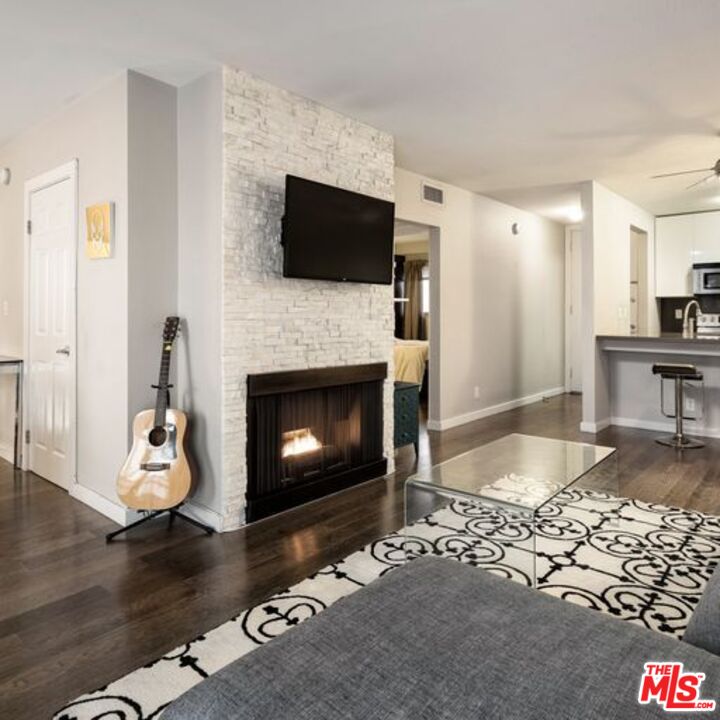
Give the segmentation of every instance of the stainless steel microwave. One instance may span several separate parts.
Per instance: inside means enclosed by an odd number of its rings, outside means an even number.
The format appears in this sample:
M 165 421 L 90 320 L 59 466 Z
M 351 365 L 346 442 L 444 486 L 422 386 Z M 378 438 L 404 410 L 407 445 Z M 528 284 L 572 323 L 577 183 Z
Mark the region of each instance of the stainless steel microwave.
M 695 295 L 720 294 L 720 263 L 701 263 L 693 265 L 693 291 Z

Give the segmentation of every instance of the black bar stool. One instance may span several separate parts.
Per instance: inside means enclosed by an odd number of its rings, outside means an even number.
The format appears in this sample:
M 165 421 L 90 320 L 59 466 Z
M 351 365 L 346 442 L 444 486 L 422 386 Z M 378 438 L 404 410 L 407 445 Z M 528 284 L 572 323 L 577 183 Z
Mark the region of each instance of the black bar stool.
M 676 422 L 676 431 L 674 435 L 659 438 L 655 439 L 659 444 L 680 449 L 693 449 L 705 447 L 703 443 L 684 434 L 683 429 L 683 420 L 696 420 L 698 416 L 684 416 L 684 392 L 686 382 L 703 382 L 703 376 L 693 364 L 656 363 L 652 367 L 653 375 L 661 375 L 661 411 L 666 417 L 675 418 Z M 674 380 L 675 386 L 675 414 L 669 414 L 665 412 L 664 403 L 664 383 L 665 379 Z

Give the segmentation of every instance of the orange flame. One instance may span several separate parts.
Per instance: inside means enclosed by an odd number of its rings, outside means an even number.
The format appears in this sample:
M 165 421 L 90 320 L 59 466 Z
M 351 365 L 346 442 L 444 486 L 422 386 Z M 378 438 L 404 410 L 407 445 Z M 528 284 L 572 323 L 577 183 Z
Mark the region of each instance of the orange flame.
M 322 445 L 313 434 L 309 428 L 304 428 L 283 433 L 283 437 L 282 458 L 303 454 L 321 449 Z

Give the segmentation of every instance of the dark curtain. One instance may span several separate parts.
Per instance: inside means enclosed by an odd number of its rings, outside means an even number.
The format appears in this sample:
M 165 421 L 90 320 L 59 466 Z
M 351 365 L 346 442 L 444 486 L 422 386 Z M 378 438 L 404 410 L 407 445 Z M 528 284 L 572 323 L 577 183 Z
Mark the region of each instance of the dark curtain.
M 422 269 L 428 262 L 424 260 L 406 260 L 404 267 L 405 283 L 405 296 L 408 300 L 405 304 L 404 330 L 403 335 L 405 339 L 421 339 L 424 334 L 422 315 Z

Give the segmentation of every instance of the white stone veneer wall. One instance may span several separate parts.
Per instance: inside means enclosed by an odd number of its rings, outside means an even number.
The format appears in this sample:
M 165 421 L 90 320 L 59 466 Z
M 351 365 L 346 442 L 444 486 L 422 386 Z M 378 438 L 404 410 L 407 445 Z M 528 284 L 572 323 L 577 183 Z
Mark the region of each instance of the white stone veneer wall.
M 393 317 L 392 286 L 286 279 L 282 277 L 281 219 L 283 215 L 285 174 L 292 174 L 392 201 L 395 174 L 392 136 L 239 71 L 224 69 L 223 340 L 222 344 L 224 529 L 230 530 L 243 524 L 246 483 L 246 384 L 247 374 L 387 361 L 389 373 L 384 392 L 384 444 L 390 472 L 393 466 L 393 394 L 392 375 Z

